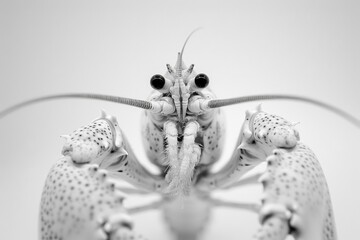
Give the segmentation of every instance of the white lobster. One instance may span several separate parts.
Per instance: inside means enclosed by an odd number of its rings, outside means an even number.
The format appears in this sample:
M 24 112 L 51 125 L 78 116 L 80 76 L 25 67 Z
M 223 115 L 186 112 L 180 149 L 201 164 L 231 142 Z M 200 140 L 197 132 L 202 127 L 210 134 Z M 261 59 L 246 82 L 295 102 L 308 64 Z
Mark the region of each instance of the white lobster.
M 0 117 L 26 105 L 51 99 L 64 98 L 90 98 L 115 102 L 143 108 L 142 135 L 145 148 L 148 159 L 159 168 L 160 175 L 153 175 L 138 161 L 123 134 L 115 118 L 103 112 L 101 117 L 71 134 L 63 136 L 65 140 L 63 155 L 51 170 L 46 180 L 42 196 L 40 215 L 40 239 L 45 240 L 94 239 L 105 240 L 143 239 L 143 236 L 133 233 L 131 215 L 145 210 L 158 208 L 163 210 L 168 223 L 177 239 L 197 239 L 207 224 L 210 208 L 218 206 L 229 206 L 252 211 L 259 214 L 261 226 L 253 238 L 260 240 L 284 240 L 290 235 L 297 239 L 315 240 L 336 240 L 336 232 L 330 197 L 325 179 L 319 163 L 312 151 L 299 140 L 299 135 L 293 124 L 278 116 L 263 112 L 260 107 L 247 112 L 236 146 L 230 159 L 220 170 L 214 173 L 210 170 L 219 159 L 224 143 L 225 127 L 221 107 L 242 102 L 275 99 L 287 99 L 304 101 L 321 106 L 342 116 L 359 127 L 359 121 L 341 110 L 316 100 L 290 95 L 260 95 L 218 100 L 208 86 L 209 80 L 205 74 L 195 74 L 194 65 L 186 67 L 182 59 L 184 48 L 191 34 L 187 39 L 174 67 L 167 65 L 167 71 L 163 76 L 158 74 L 153 76 L 150 82 L 154 90 L 147 101 L 95 94 L 65 94 L 42 97 L 18 104 L 0 113 Z M 263 184 L 264 194 L 260 204 L 236 203 L 216 199 L 212 193 L 217 190 L 234 188 L 259 181 Z M 140 207 L 125 209 L 123 203 L 124 193 L 131 194 L 158 193 L 162 199 Z M 243 178 L 243 175 L 265 160 L 268 166 L 263 174 Z M 135 188 L 127 188 L 122 185 L 124 181 L 131 184 Z

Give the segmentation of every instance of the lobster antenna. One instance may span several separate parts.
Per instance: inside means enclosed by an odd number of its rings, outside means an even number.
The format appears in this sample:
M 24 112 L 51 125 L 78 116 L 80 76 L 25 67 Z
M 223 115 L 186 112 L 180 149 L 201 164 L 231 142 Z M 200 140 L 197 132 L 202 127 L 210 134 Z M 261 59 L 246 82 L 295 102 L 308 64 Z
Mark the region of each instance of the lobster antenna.
M 356 118 L 348 113 L 336 107 L 326 103 L 313 99 L 305 97 L 293 95 L 271 94 L 267 94 L 263 95 L 254 95 L 234 98 L 226 99 L 209 100 L 207 107 L 210 108 L 215 108 L 247 102 L 257 101 L 264 100 L 293 100 L 305 102 L 313 104 L 319 106 L 328 110 L 342 117 L 356 126 L 360 129 L 360 120 Z
M 64 94 L 52 95 L 36 98 L 19 103 L 2 111 L 0 111 L 0 118 L 2 118 L 12 112 L 18 110 L 22 108 L 36 103 L 54 99 L 73 98 L 95 99 L 100 100 L 128 105 L 133 106 L 144 109 L 152 109 L 153 107 L 152 103 L 148 101 L 133 99 L 107 95 L 87 93 L 71 93 L 69 94 Z
M 188 41 L 192 35 L 196 32 L 202 28 L 200 27 L 199 27 L 195 29 L 189 34 L 184 43 L 180 53 L 179 52 L 178 57 L 176 65 L 176 71 L 178 76 L 181 76 L 182 66 L 183 68 L 182 64 L 183 62 L 182 58 L 185 47 Z

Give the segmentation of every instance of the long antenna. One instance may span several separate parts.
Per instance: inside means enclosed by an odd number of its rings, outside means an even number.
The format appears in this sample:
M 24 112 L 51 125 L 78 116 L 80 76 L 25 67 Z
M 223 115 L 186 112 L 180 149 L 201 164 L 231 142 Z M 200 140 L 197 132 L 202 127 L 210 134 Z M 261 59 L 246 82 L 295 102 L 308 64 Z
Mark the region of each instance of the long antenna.
M 69 98 L 73 98 L 94 99 L 101 100 L 105 101 L 118 103 L 133 106 L 144 109 L 152 109 L 152 103 L 148 101 L 133 99 L 107 95 L 87 93 L 71 93 L 69 94 L 64 94 L 52 95 L 36 98 L 22 102 L 6 109 L 0 112 L 0 118 L 2 118 L 8 114 L 12 112 L 20 109 L 26 106 L 45 101 L 49 100 Z
M 326 103 L 313 99 L 305 97 L 293 95 L 271 94 L 266 94 L 264 95 L 256 95 L 239 97 L 235 98 L 225 99 L 209 100 L 207 107 L 210 108 L 215 108 L 227 106 L 237 104 L 248 102 L 264 100 L 282 100 L 280 99 L 289 100 L 293 100 L 305 102 L 313 104 L 319 106 L 328 110 L 344 118 L 356 126 L 360 128 L 360 120 L 356 118 L 348 113 L 336 107 Z

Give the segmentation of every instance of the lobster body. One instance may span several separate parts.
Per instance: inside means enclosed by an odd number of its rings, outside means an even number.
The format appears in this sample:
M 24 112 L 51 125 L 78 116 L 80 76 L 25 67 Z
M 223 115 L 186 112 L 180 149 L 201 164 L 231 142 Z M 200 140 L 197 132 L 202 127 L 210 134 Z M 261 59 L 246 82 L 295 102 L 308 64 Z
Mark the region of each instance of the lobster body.
M 96 94 L 64 94 L 41 97 L 21 103 L 0 112 L 0 117 L 30 104 L 56 98 L 84 98 L 97 99 L 115 102 L 145 109 L 142 115 L 141 132 L 147 158 L 158 168 L 160 174 L 151 173 L 136 157 L 115 118 L 103 112 L 100 118 L 68 135 L 63 136 L 65 143 L 62 151 L 63 155 L 49 172 L 42 195 L 40 211 L 40 237 L 44 240 L 56 239 L 69 240 L 111 240 L 142 239 L 142 236 L 135 234 L 132 229 L 133 225 L 130 215 L 153 209 L 161 209 L 167 222 L 178 240 L 183 239 L 194 240 L 199 238 L 208 221 L 214 207 L 223 206 L 248 210 L 259 214 L 261 228 L 253 237 L 258 240 L 285 240 L 290 234 L 297 239 L 312 240 L 336 240 L 336 230 L 328 187 L 319 162 L 312 151 L 302 143 L 294 124 L 279 116 L 267 113 L 258 108 L 247 112 L 233 153 L 228 161 L 217 171 L 212 168 L 219 159 L 224 147 L 225 131 L 224 115 L 220 107 L 251 101 L 278 99 L 286 99 L 303 101 L 320 106 L 333 112 L 360 127 L 360 121 L 340 109 L 316 100 L 292 95 L 259 95 L 226 99 L 218 99 L 208 86 L 209 78 L 203 73 L 197 74 L 193 71 L 194 65 L 186 67 L 182 59 L 185 44 L 174 67 L 167 65 L 167 72 L 163 75 L 155 74 L 150 81 L 153 91 L 147 101 Z M 260 204 L 229 202 L 215 198 L 213 192 L 260 182 L 265 190 Z M 124 194 L 157 194 L 160 200 L 142 206 L 129 208 L 123 202 Z M 261 163 L 267 161 L 267 167 L 263 173 L 248 177 L 243 176 Z
M 212 205 L 207 201 L 201 197 L 196 194 L 192 194 L 185 198 L 174 199 L 173 201 L 168 201 L 162 208 L 164 219 L 167 224 L 169 228 L 173 233 L 176 239 L 181 240 L 179 239 L 195 240 L 201 238 L 201 234 L 205 231 L 208 223 L 211 218 L 212 212 Z
M 195 168 L 188 194 L 179 196 L 169 193 L 169 184 L 165 173 L 159 176 L 152 175 L 139 163 L 118 126 L 115 118 L 103 113 L 102 117 L 68 136 L 63 151 L 64 155 L 50 172 L 43 191 L 40 222 L 42 239 L 58 236 L 67 239 L 103 239 L 98 236 L 108 236 L 109 240 L 131 236 L 137 240 L 142 237 L 133 233 L 129 213 L 137 211 L 125 210 L 123 203 L 123 192 L 121 187 L 116 187 L 119 182 L 125 181 L 147 192 L 158 192 L 162 197 L 161 203 L 151 206 L 162 209 L 166 221 L 178 239 L 197 239 L 205 228 L 210 216 L 212 207 L 218 205 L 212 196 L 212 192 L 235 183 L 249 170 L 266 160 L 268 165 L 259 180 L 264 186 L 262 205 L 251 209 L 259 212 L 261 226 L 254 239 L 271 239 L 284 240 L 288 234 L 304 239 L 336 240 L 336 231 L 330 197 L 325 178 L 318 161 L 310 149 L 298 141 L 299 135 L 293 124 L 278 116 L 265 113 L 259 109 L 248 111 L 240 134 L 238 144 L 230 161 L 218 172 L 213 174 L 209 173 L 210 164 Z M 95 138 L 90 136 L 95 132 L 105 135 L 107 140 L 106 149 L 103 145 L 97 144 L 97 140 L 104 141 L 95 134 Z M 218 119 L 214 118 L 208 128 L 215 126 Z M 96 154 L 80 154 L 84 149 L 88 153 Z M 77 156 L 86 156 L 86 160 L 81 159 Z M 166 138 L 160 139 L 166 143 Z M 162 136 L 159 130 L 158 137 Z

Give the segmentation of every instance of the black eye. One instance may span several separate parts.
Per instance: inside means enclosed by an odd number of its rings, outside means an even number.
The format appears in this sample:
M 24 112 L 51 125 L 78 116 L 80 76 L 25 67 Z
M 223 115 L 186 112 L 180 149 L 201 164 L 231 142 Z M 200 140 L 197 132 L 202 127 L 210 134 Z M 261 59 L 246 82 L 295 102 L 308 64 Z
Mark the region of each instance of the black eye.
M 165 79 L 162 75 L 158 74 L 157 74 L 153 76 L 150 81 L 151 86 L 155 89 L 159 90 L 163 88 L 165 84 Z
M 207 87 L 209 83 L 209 79 L 208 76 L 202 73 L 200 74 L 199 74 L 195 77 L 194 82 L 195 80 L 195 85 L 199 88 L 203 88 Z

